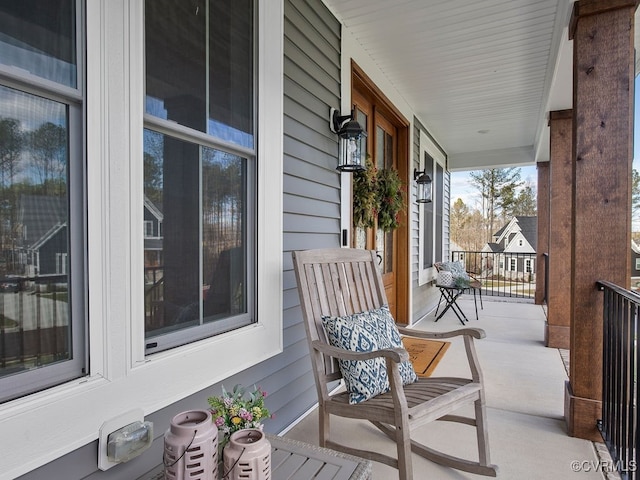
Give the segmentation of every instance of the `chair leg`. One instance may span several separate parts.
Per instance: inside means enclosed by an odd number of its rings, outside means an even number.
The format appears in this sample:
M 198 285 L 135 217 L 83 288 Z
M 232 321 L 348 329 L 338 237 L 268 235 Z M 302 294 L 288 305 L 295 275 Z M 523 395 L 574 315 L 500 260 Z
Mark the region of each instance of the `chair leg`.
M 476 430 L 480 465 L 486 466 L 490 465 L 490 458 L 488 438 L 488 431 L 486 423 L 486 408 L 483 399 L 477 399 L 475 403 Z
M 402 422 L 403 424 L 401 428 L 396 427 L 395 431 L 397 450 L 397 455 L 399 476 L 399 480 L 413 480 L 412 453 L 410 433 L 410 429 L 407 422 Z
M 330 432 L 330 415 L 327 413 L 322 405 L 320 405 L 318 410 L 319 418 L 319 447 L 326 447 L 327 441 L 329 440 Z

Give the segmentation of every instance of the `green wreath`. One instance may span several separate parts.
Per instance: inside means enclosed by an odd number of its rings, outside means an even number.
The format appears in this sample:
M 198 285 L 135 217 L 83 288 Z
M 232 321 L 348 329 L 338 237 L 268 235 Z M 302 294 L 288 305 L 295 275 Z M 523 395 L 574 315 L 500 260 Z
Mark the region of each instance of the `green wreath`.
M 400 213 L 405 207 L 405 195 L 404 186 L 396 169 L 392 168 L 386 168 L 379 171 L 377 175 L 378 219 L 378 227 L 387 232 L 394 230 L 400 226 Z
M 386 232 L 392 231 L 400 226 L 399 214 L 405 207 L 405 189 L 396 169 L 392 168 L 387 168 L 379 170 L 373 165 L 369 157 L 367 157 L 365 170 L 353 173 L 353 222 L 355 227 L 366 228 L 373 228 L 376 224 L 376 218 L 378 227 Z
M 375 225 L 375 221 L 377 209 L 377 196 L 376 192 L 377 184 L 376 180 L 377 172 L 376 168 L 372 163 L 368 155 L 365 164 L 366 169 L 361 171 L 354 172 L 352 185 L 353 191 L 353 223 L 355 227 L 364 228 L 371 228 Z

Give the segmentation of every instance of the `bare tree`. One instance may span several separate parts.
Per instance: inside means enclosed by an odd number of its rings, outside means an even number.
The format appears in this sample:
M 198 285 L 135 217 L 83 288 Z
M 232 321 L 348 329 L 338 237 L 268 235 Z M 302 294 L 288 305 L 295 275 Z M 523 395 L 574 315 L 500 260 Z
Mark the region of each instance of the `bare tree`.
M 482 203 L 482 214 L 485 219 L 485 241 L 489 242 L 497 226 L 497 222 L 503 209 L 508 208 L 513 199 L 517 187 L 521 185 L 520 178 L 520 168 L 511 167 L 509 168 L 484 170 L 476 172 L 470 172 L 470 182 L 478 191 L 481 197 Z
M 16 192 L 13 182 L 17 173 L 24 145 L 24 138 L 19 120 L 11 118 L 0 118 L 0 251 L 5 252 L 13 252 L 15 246 L 17 233 L 16 228 L 17 205 Z M 4 259 L 4 265 L 9 266 L 14 258 L 13 254 Z
M 19 120 L 10 118 L 0 118 L 0 181 L 2 187 L 7 187 L 11 185 L 18 169 L 18 166 L 24 143 Z
M 67 164 L 67 134 L 65 128 L 47 121 L 29 135 L 29 145 L 31 153 L 31 166 L 34 173 L 42 186 L 44 195 L 59 195 L 63 192 L 64 182 Z

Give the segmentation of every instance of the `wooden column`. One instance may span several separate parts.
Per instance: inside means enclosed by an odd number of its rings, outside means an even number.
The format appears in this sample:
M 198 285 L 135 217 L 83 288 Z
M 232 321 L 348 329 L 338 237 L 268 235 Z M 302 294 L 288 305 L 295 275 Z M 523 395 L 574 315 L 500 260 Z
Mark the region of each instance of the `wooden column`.
M 601 412 L 602 366 L 602 293 L 596 289 L 596 280 L 606 280 L 628 287 L 630 267 L 630 207 L 634 90 L 634 15 L 637 0 L 581 0 L 575 3 L 569 33 L 574 44 L 573 87 L 574 167 L 572 292 L 571 301 L 570 378 L 565 391 L 565 417 L 570 435 L 587 439 L 602 440 L 595 424 Z
M 570 349 L 570 334 L 571 304 L 568 300 L 571 296 L 571 273 L 572 251 L 571 236 L 572 222 L 573 172 L 572 158 L 573 130 L 573 110 L 551 111 L 549 119 L 550 135 L 550 224 L 548 285 L 546 343 L 548 347 Z
M 536 260 L 535 264 L 536 280 L 535 303 L 542 306 L 547 300 L 546 296 L 547 288 L 546 280 L 547 276 L 546 260 L 548 256 L 549 248 L 549 200 L 549 183 L 550 179 L 549 174 L 549 162 L 537 162 L 537 169 L 538 176 L 537 185 L 537 231 Z

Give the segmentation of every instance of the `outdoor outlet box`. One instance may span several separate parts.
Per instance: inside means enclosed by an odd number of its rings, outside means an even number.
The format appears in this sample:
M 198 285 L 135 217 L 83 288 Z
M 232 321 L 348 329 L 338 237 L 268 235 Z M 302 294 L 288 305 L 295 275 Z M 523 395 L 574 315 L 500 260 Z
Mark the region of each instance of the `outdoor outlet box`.
M 144 416 L 141 409 L 136 409 L 104 422 L 100 429 L 98 445 L 98 469 L 107 470 L 115 465 L 125 462 L 139 455 L 147 449 L 153 441 L 153 423 L 144 421 Z

